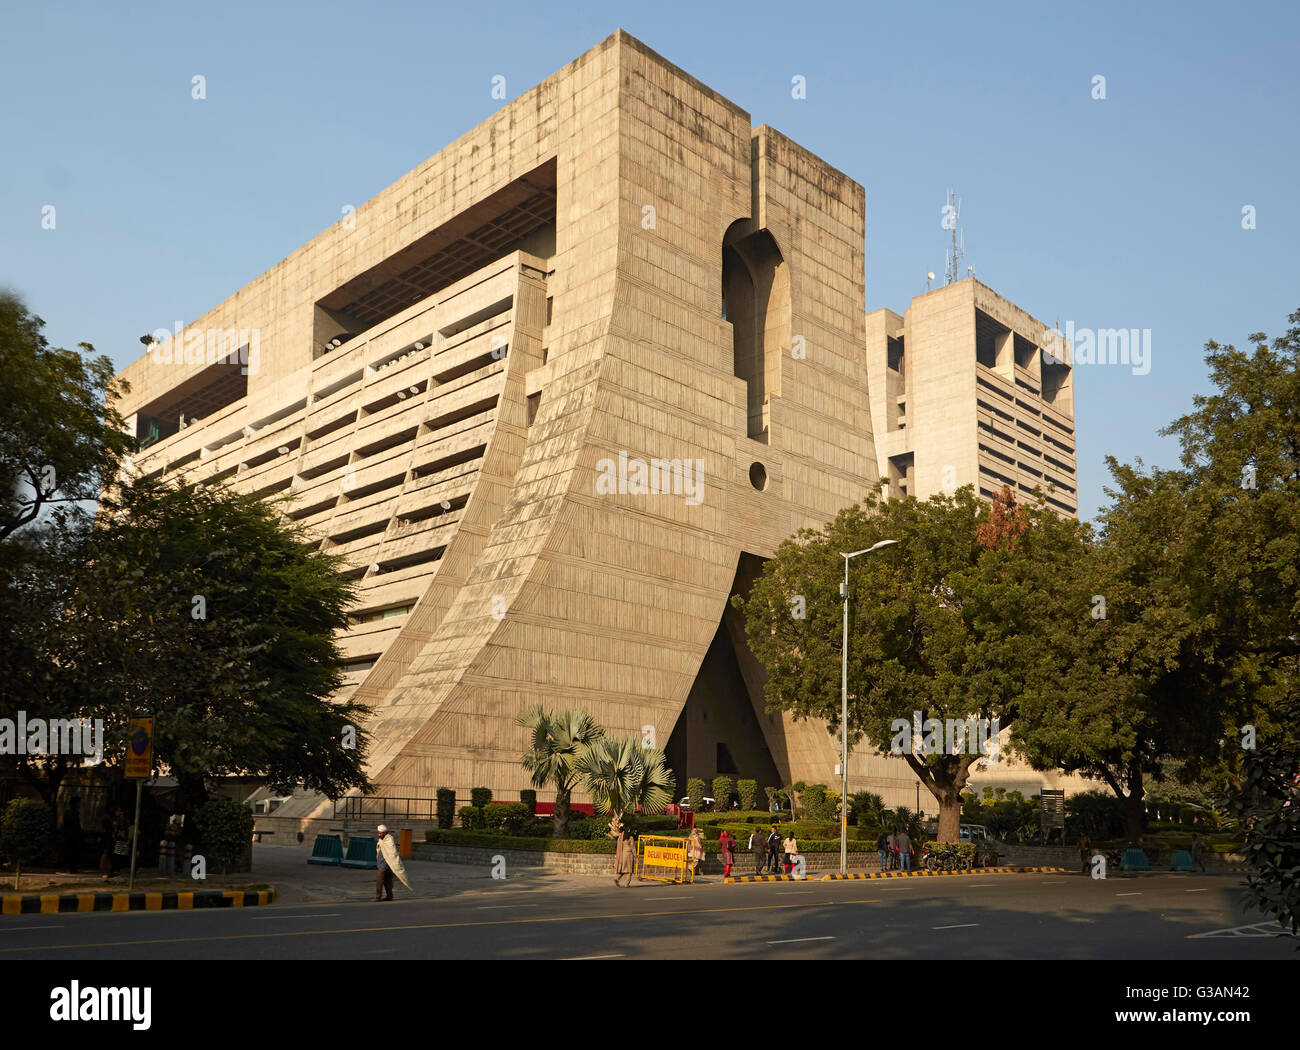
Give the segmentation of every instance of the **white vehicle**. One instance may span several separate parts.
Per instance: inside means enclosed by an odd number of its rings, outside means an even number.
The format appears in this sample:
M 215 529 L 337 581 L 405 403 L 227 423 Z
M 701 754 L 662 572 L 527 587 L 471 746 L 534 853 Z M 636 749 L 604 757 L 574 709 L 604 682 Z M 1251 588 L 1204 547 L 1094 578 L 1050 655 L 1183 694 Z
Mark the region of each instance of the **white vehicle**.
M 979 825 L 961 824 L 959 830 L 959 838 L 961 842 L 966 842 L 981 841 L 987 838 L 985 826 Z

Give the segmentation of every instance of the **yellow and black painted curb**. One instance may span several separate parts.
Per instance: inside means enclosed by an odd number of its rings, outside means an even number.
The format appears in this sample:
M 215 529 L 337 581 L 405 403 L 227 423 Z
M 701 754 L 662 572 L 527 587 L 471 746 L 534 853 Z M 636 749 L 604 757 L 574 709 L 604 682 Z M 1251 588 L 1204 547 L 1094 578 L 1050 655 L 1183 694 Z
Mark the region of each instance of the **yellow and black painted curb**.
M 931 871 L 925 870 L 903 871 L 892 871 L 872 873 L 827 874 L 822 876 L 820 881 L 848 879 L 878 879 L 883 878 L 960 876 L 999 873 L 1031 873 L 1035 872 L 1060 873 L 1067 869 L 1059 867 L 986 867 L 957 871 Z
M 731 876 L 724 878 L 724 883 L 772 882 L 795 881 L 808 881 L 806 880 L 798 880 L 794 875 L 788 875 L 782 874 L 780 875 Z
M 41 914 L 143 910 L 188 910 L 202 908 L 248 907 L 271 904 L 277 892 L 273 888 L 255 891 L 219 890 L 188 892 L 143 892 L 6 895 L 0 898 L 0 915 Z
M 893 871 L 872 873 L 826 874 L 817 879 L 815 875 L 811 875 L 801 881 L 828 881 L 832 880 L 954 876 L 999 873 L 1064 873 L 1066 868 L 1056 867 L 986 867 L 961 871 Z M 723 879 L 725 883 L 797 881 L 793 875 L 761 875 L 757 876 L 733 876 Z

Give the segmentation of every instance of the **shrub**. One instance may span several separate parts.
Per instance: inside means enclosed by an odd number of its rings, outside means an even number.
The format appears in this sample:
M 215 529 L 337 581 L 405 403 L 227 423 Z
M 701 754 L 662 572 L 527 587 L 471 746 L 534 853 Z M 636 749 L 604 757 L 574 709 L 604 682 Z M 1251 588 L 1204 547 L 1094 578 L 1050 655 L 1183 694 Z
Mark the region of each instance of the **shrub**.
M 750 779 L 743 779 L 738 781 L 736 787 L 739 798 L 741 810 L 750 811 L 757 809 L 758 787 L 757 781 Z
M 204 852 L 213 856 L 225 868 L 236 863 L 243 855 L 246 848 L 251 842 L 255 820 L 251 809 L 243 803 L 225 800 L 214 800 L 206 803 L 196 812 L 195 821 L 202 838 Z
M 18 798 L 11 800 L 0 818 L 0 852 L 16 866 L 15 889 L 18 889 L 22 864 L 30 865 L 43 854 L 53 833 L 53 819 L 49 808 L 39 800 L 24 798 Z
M 471 802 L 472 806 L 482 809 L 492 802 L 492 793 L 491 789 L 484 787 L 476 787 L 471 789 Z
M 702 800 L 707 793 L 705 782 L 702 778 L 689 778 L 687 782 L 687 794 L 690 800 L 691 805 L 694 809 L 699 810 L 702 804 Z
M 487 829 L 510 835 L 520 835 L 531 818 L 528 808 L 523 802 L 518 803 L 498 803 L 483 808 L 484 821 Z
M 713 793 L 718 810 L 727 810 L 735 789 L 734 782 L 729 776 L 718 776 L 712 781 Z
M 453 789 L 447 788 L 438 788 L 436 794 L 437 799 L 436 810 L 438 827 L 444 829 L 451 828 L 454 820 L 455 812 L 455 793 Z
M 485 817 L 482 809 L 474 806 L 462 806 L 458 811 L 461 821 L 461 827 L 465 829 L 482 829 L 485 825 Z
M 802 798 L 805 817 L 810 820 L 821 821 L 834 820 L 839 801 L 839 794 L 833 794 L 828 791 L 825 785 L 815 784 L 807 787 L 802 794 Z
M 537 790 L 529 789 L 520 790 L 521 803 L 527 807 L 529 816 L 535 816 L 537 807 Z

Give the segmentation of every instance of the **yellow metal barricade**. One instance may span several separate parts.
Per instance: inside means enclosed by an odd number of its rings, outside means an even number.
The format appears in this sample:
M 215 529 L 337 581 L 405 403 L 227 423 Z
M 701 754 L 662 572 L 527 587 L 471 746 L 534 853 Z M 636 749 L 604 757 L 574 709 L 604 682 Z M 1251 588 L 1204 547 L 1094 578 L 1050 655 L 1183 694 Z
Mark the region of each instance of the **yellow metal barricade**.
M 684 837 L 655 837 L 642 835 L 638 841 L 639 879 L 679 883 L 693 882 L 693 867 L 688 852 L 688 840 Z

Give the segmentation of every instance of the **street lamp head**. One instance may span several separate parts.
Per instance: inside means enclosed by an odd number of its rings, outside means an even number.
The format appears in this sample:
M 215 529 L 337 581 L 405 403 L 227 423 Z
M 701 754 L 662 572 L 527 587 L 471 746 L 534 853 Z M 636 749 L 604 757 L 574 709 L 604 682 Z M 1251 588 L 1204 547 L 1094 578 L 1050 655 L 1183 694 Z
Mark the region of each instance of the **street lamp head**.
M 841 552 L 841 556 L 847 559 L 853 558 L 863 554 L 872 552 L 891 545 L 896 545 L 899 541 L 890 539 L 892 540 L 883 540 L 868 548 L 849 553 Z

